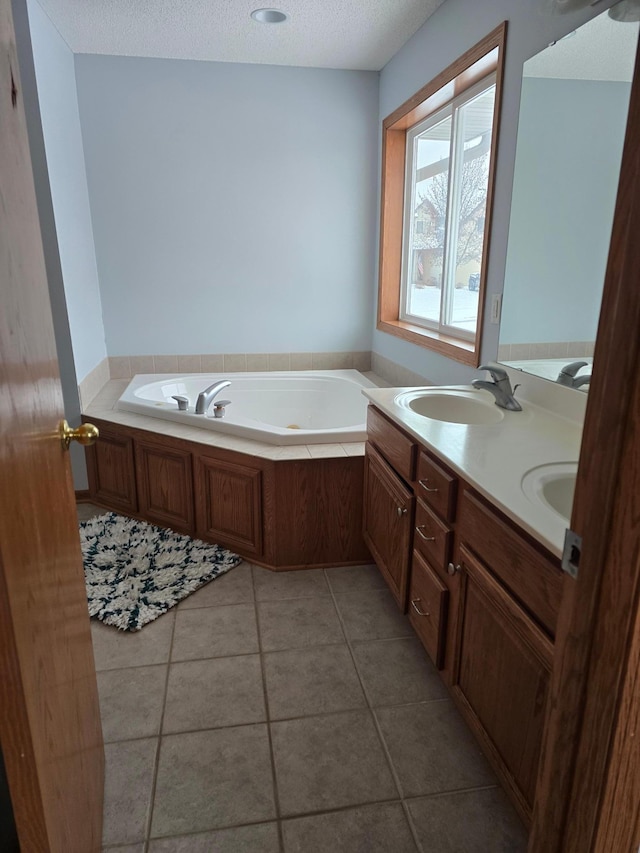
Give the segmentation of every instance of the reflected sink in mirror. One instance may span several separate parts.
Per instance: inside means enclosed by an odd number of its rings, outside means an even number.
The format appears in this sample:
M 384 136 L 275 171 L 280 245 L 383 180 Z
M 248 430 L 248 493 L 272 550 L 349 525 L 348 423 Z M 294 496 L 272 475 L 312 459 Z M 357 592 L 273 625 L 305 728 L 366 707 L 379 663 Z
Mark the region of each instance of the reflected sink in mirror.
M 489 394 L 486 400 L 483 393 L 474 390 L 466 391 L 459 389 L 446 389 L 438 388 L 433 390 L 427 389 L 402 393 L 395 398 L 395 403 L 425 418 L 450 423 L 473 425 L 487 425 L 499 423 L 504 417 L 504 411 L 497 407 Z
M 578 465 L 574 462 L 566 462 L 562 463 L 549 463 L 532 469 L 525 474 L 522 480 L 522 489 L 527 498 L 534 503 L 540 504 L 551 510 L 569 523 L 571 515 L 574 497 L 577 469 Z

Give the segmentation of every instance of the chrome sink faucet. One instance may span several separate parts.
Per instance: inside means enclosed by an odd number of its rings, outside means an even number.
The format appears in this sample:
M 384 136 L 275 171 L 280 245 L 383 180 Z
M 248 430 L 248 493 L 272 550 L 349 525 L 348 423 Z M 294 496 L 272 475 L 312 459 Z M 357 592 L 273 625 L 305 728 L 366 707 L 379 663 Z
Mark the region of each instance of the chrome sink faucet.
M 197 400 L 195 410 L 196 414 L 206 415 L 208 409 L 215 397 L 222 389 L 231 385 L 230 380 L 219 380 L 208 387 L 199 394 Z
M 495 404 L 504 409 L 511 411 L 521 411 L 522 407 L 515 398 L 514 395 L 517 385 L 512 390 L 509 378 L 506 371 L 502 368 L 496 365 L 482 365 L 477 369 L 489 371 L 493 381 L 474 379 L 471 384 L 475 388 L 487 390 L 492 393 L 495 398 Z
M 581 368 L 587 366 L 588 362 L 584 361 L 575 361 L 564 366 L 559 373 L 556 382 L 567 387 L 577 388 L 589 383 L 591 378 L 591 374 L 584 374 L 580 376 L 575 376 Z

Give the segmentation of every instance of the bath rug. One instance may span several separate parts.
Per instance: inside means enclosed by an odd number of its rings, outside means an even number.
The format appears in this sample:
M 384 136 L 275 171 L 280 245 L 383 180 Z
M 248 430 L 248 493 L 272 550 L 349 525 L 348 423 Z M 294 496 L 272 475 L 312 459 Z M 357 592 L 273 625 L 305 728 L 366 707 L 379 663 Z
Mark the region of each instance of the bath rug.
M 80 524 L 80 535 L 90 615 L 122 630 L 137 631 L 203 585 L 225 573 L 240 563 L 242 558 L 217 545 L 212 545 L 166 529 L 109 512 Z

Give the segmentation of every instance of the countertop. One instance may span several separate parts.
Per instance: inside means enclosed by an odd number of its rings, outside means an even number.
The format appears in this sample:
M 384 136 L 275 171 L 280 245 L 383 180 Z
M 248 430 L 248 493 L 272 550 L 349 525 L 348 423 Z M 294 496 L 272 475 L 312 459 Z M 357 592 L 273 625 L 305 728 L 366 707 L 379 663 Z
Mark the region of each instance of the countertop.
M 397 395 L 420 388 L 363 389 L 364 395 L 388 417 L 442 459 L 444 463 L 464 479 L 518 525 L 530 534 L 557 557 L 561 557 L 568 522 L 546 506 L 531 501 L 521 489 L 522 478 L 532 469 L 544 464 L 578 462 L 582 431 L 581 424 L 521 398 L 522 412 L 504 411 L 504 418 L 499 423 L 487 425 L 470 425 L 437 421 L 421 416 L 395 402 Z M 471 391 L 493 401 L 489 392 L 472 389 L 468 386 L 443 386 L 443 388 Z M 427 390 L 433 392 L 439 389 L 430 386 Z

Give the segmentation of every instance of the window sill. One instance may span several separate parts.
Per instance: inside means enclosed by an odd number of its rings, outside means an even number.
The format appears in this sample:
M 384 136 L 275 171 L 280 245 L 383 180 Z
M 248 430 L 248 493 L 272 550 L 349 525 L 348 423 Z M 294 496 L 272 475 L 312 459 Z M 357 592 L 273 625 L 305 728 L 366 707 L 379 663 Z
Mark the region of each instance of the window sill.
M 378 320 L 377 329 L 381 331 L 395 336 L 409 342 L 433 351 L 439 354 L 476 368 L 479 364 L 479 354 L 476 350 L 475 342 L 465 341 L 448 336 L 399 320 Z

